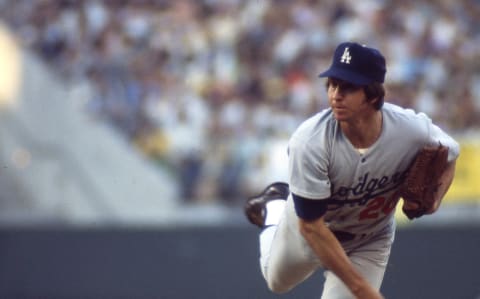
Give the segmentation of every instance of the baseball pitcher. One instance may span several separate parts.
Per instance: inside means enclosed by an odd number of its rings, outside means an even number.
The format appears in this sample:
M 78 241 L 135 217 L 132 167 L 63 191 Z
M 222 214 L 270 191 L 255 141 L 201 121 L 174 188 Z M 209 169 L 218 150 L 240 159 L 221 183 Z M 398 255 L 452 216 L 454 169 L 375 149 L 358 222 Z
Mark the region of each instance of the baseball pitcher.
M 292 135 L 288 147 L 289 183 L 278 182 L 271 184 L 259 195 L 251 198 L 246 202 L 245 212 L 250 222 L 262 228 L 260 236 L 260 258 L 261 270 L 269 288 L 274 292 L 281 293 L 289 291 L 319 269 L 324 270 L 326 280 L 323 289 L 322 299 L 341 299 L 350 298 L 373 299 L 383 298 L 379 291 L 389 257 L 395 230 L 394 211 L 400 197 L 405 197 L 403 210 L 411 219 L 435 212 L 453 180 L 456 160 L 459 154 L 459 144 L 437 126 L 426 115 L 388 103 L 384 103 L 385 91 L 383 84 L 386 72 L 386 64 L 383 55 L 376 49 L 351 42 L 344 42 L 336 48 L 331 65 L 320 77 L 326 77 L 326 87 L 330 107 L 303 122 Z M 418 186 L 406 186 L 407 182 Z

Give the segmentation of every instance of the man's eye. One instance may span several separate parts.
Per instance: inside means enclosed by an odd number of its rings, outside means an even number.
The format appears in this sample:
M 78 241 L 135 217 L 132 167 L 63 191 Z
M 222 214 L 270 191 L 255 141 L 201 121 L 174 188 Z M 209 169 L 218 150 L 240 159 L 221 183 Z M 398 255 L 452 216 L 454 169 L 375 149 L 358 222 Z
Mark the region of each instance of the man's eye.
M 341 92 L 344 93 L 348 93 L 356 91 L 361 88 L 360 87 L 350 83 L 346 82 L 342 82 L 330 81 L 329 83 L 329 87 L 333 89 L 337 89 Z
M 347 83 L 345 84 L 343 84 L 339 86 L 340 90 L 342 90 L 344 92 L 353 92 L 359 89 L 360 89 L 360 87 L 353 84 Z
M 357 88 L 356 86 L 349 84 L 345 84 L 339 88 L 346 92 L 350 92 L 356 90 Z

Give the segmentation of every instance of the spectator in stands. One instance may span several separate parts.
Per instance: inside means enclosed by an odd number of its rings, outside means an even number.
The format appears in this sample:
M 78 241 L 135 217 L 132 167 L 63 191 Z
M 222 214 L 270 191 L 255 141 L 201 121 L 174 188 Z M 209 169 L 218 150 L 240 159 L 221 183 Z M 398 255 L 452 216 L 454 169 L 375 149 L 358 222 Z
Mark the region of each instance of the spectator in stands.
M 392 97 L 388 100 L 426 112 L 445 129 L 452 132 L 478 128 L 480 124 L 479 50 L 480 5 L 474 1 L 354 1 L 350 0 L 286 1 L 231 0 L 227 1 L 69 1 L 47 0 L 34 2 L 23 0 L 5 0 L 0 3 L 0 16 L 18 35 L 23 44 L 35 51 L 63 77 L 72 82 L 88 79 L 98 92 L 89 105 L 91 113 L 109 122 L 127 138 L 141 145 L 152 158 L 165 160 L 176 172 L 184 187 L 183 196 L 197 200 L 208 198 L 229 200 L 255 189 L 248 177 L 254 167 L 250 161 L 259 161 L 270 153 L 265 141 L 286 138 L 302 119 L 320 109 L 326 102 L 322 85 L 311 79 L 337 43 L 347 39 L 369 41 L 384 49 L 391 66 L 386 85 Z M 275 174 L 265 174 L 263 186 Z

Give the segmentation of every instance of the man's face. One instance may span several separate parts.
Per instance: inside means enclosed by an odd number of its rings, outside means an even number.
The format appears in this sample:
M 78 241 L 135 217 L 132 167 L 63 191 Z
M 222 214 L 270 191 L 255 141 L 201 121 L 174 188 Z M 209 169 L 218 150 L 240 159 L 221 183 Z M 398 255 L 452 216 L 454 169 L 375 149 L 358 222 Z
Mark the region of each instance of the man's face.
M 345 121 L 352 120 L 357 117 L 361 117 L 364 113 L 373 109 L 372 105 L 367 102 L 363 88 L 348 82 L 333 78 L 329 78 L 327 82 L 327 91 L 330 107 L 332 108 L 335 118 L 339 121 Z

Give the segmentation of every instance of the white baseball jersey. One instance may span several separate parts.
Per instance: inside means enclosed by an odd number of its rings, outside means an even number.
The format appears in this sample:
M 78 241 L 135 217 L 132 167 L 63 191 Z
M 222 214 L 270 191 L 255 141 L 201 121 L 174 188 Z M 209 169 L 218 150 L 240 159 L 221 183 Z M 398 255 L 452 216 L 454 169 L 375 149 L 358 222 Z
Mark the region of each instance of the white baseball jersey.
M 398 198 L 397 191 L 408 167 L 419 150 L 424 146 L 442 144 L 449 147 L 449 162 L 459 155 L 459 146 L 457 142 L 438 127 L 423 113 L 416 114 L 413 110 L 403 108 L 386 102 L 382 108 L 383 118 L 382 131 L 378 140 L 362 154 L 354 147 L 342 132 L 338 122 L 334 117 L 331 109 L 327 109 L 308 119 L 295 131 L 289 142 L 289 185 L 292 193 L 305 198 L 319 200 L 329 199 L 328 210 L 325 215 L 325 220 L 331 230 L 345 231 L 356 234 L 368 234 L 393 225 L 393 214 Z

